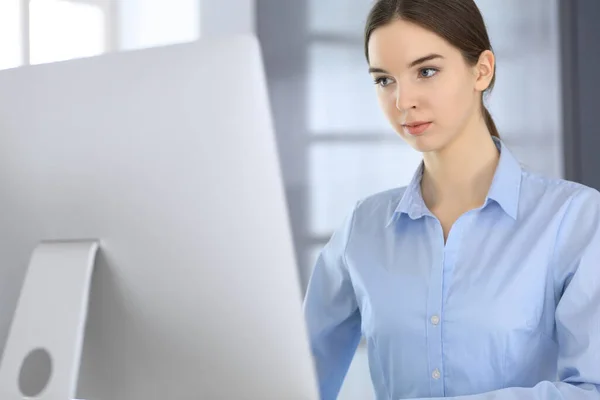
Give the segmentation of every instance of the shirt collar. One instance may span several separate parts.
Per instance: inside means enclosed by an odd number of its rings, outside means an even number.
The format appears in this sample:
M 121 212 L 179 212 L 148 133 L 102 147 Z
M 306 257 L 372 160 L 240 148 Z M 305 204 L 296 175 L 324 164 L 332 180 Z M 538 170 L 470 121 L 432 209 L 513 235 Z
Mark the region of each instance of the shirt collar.
M 500 153 L 500 157 L 484 207 L 492 200 L 499 204 L 506 214 L 516 220 L 518 215 L 518 207 L 520 192 L 522 169 L 520 164 L 503 142 L 494 136 L 493 139 Z M 408 215 L 411 219 L 417 219 L 427 215 L 431 215 L 424 202 L 421 191 L 420 184 L 422 177 L 424 166 L 423 162 L 421 162 L 409 184 L 403 194 L 394 212 L 388 221 L 386 226 L 391 225 L 400 215 L 404 214 Z
M 509 216 L 516 220 L 518 216 L 518 211 L 522 174 L 522 168 L 519 162 L 501 140 L 494 137 L 494 140 L 500 152 L 500 156 L 499 163 L 497 168 L 486 200 L 486 204 L 491 200 L 497 202 Z

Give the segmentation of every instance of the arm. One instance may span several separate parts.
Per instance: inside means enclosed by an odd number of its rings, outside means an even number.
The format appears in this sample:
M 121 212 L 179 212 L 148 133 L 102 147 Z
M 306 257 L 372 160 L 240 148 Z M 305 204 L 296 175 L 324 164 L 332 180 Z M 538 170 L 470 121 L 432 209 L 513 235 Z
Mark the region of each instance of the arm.
M 453 400 L 600 400 L 600 194 L 594 190 L 585 190 L 574 197 L 567 210 L 557 238 L 554 271 L 558 282 L 565 283 L 562 287 L 562 295 L 556 309 L 556 333 L 559 346 L 558 370 L 560 382 L 542 382 L 532 388 L 510 388 L 477 395 L 456 397 Z
M 354 216 L 354 212 L 339 230 L 335 232 L 319 256 L 310 279 L 304 304 L 304 311 L 318 378 L 322 400 L 336 399 L 356 350 L 361 336 L 361 319 L 351 281 L 349 276 L 345 259 L 345 250 L 350 235 Z

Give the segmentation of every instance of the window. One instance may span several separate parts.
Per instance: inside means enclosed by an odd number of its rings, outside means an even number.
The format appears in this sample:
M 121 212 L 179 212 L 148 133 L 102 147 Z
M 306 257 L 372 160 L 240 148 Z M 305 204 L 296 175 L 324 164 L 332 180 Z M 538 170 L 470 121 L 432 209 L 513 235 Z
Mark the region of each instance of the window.
M 24 65 L 46 63 L 93 56 L 116 50 L 130 50 L 193 41 L 199 37 L 200 11 L 200 0 L 180 0 L 173 2 L 159 0 L 0 0 L 0 70 Z
M 0 4 L 0 69 L 16 67 L 22 65 L 45 63 L 97 55 L 112 49 L 114 41 L 112 36 L 111 23 L 112 8 L 115 3 L 111 0 L 3 0 Z
M 30 60 L 31 64 L 45 63 L 98 55 L 108 51 L 107 34 L 107 15 L 105 7 L 89 2 L 84 3 L 70 0 L 30 0 L 29 9 L 29 40 Z
M 498 2 L 493 0 L 476 0 L 485 19 L 497 60 L 497 82 L 489 102 L 490 111 L 504 140 L 527 168 L 553 177 L 562 177 L 562 121 L 559 32 L 557 0 L 532 0 L 525 2 L 518 0 L 507 0 L 502 2 L 502 7 L 498 7 Z
M 390 133 L 391 138 L 386 141 L 369 140 L 359 141 L 350 134 L 339 141 L 327 142 L 316 141 L 310 145 L 308 161 L 309 169 L 309 206 L 308 231 L 312 241 L 318 239 L 324 242 L 341 223 L 360 198 L 385 190 L 405 185 L 410 181 L 422 156 Z
M 22 31 L 21 20 L 21 0 L 2 0 L 0 3 L 0 69 L 12 68 L 21 64 L 22 56 L 22 44 L 19 39 Z
M 200 23 L 200 12 L 201 0 L 111 0 L 116 2 L 118 10 L 119 42 L 119 48 L 125 50 L 139 49 L 192 41 L 199 37 Z M 223 15 L 227 18 L 227 11 L 223 11 Z
M 378 106 L 375 95 L 375 86 L 371 77 L 367 72 L 368 68 L 360 41 L 354 44 L 343 41 L 343 35 L 338 42 L 333 37 L 329 37 L 325 40 L 317 35 L 311 41 L 308 48 L 307 91 L 307 122 L 310 135 L 336 135 L 340 138 L 355 135 L 366 135 L 377 138 L 385 137 L 389 139 L 395 137 L 389 124 Z

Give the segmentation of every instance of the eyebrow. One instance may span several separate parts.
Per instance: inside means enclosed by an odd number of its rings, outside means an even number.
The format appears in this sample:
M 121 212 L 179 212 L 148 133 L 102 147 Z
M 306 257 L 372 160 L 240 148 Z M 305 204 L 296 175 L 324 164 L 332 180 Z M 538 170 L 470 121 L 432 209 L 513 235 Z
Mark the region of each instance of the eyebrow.
M 444 57 L 438 54 L 433 53 L 417 59 L 409 63 L 407 67 L 412 68 L 416 66 L 431 60 L 436 59 L 443 59 Z M 381 68 L 375 67 L 370 67 L 369 69 L 369 73 L 379 73 L 388 74 L 390 73 Z

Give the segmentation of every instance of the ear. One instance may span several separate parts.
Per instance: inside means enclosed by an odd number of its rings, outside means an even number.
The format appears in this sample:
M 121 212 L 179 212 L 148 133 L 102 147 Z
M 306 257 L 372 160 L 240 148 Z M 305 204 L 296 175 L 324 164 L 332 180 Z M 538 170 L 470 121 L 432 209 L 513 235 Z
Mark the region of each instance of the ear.
M 490 86 L 495 70 L 495 57 L 492 51 L 486 50 L 482 52 L 477 63 L 475 67 L 476 80 L 475 85 L 475 89 L 482 92 L 486 90 Z

